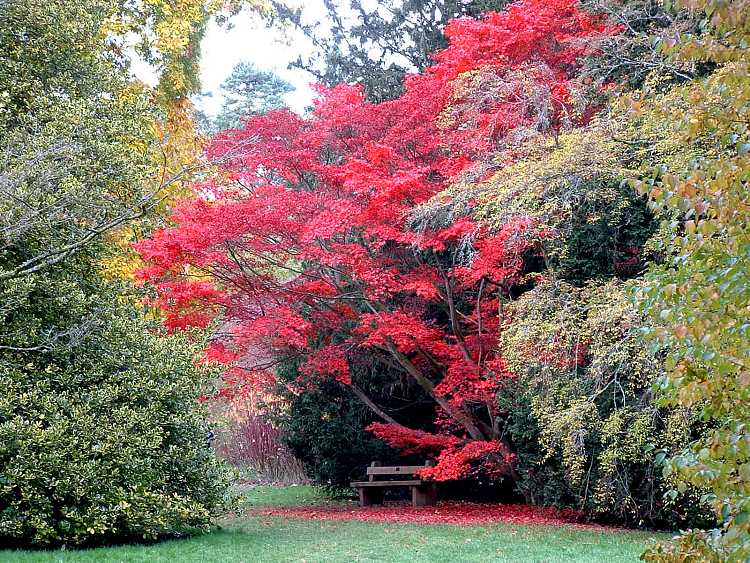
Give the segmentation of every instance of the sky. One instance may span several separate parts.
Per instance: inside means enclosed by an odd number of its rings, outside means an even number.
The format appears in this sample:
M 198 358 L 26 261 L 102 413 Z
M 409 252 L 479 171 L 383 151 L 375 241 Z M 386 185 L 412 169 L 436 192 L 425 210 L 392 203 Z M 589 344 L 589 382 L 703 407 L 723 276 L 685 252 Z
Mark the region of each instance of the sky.
M 231 25 L 219 25 L 212 20 L 203 39 L 200 74 L 203 95 L 194 97 L 195 106 L 213 118 L 219 111 L 223 102 L 220 86 L 239 62 L 250 62 L 262 70 L 272 71 L 292 85 L 296 89 L 284 96 L 290 108 L 302 114 L 311 104 L 314 94 L 309 85 L 315 80 L 312 75 L 300 69 L 288 69 L 288 65 L 301 55 L 305 60 L 313 53 L 313 46 L 310 40 L 297 30 L 291 29 L 283 31 L 277 28 L 271 28 L 259 15 L 246 8 L 231 19 Z M 285 0 L 289 7 L 303 7 L 303 23 L 326 22 L 326 11 L 322 0 Z M 157 71 L 137 55 L 134 50 L 130 48 L 131 70 L 134 76 L 148 84 L 155 85 L 157 81 Z
M 310 105 L 315 95 L 309 85 L 315 80 L 312 75 L 300 69 L 288 69 L 289 63 L 296 60 L 301 55 L 304 61 L 314 52 L 312 42 L 299 31 L 291 29 L 284 32 L 277 28 L 270 28 L 262 18 L 246 8 L 231 20 L 231 28 L 211 23 L 202 43 L 201 75 L 202 91 L 213 95 L 199 97 L 194 100 L 197 107 L 209 115 L 216 116 L 222 104 L 220 85 L 229 75 L 233 67 L 241 61 L 251 62 L 261 69 L 272 71 L 292 85 L 296 89 L 284 97 L 290 108 L 302 114 Z M 306 25 L 320 22 L 325 30 L 327 13 L 323 0 L 286 0 L 285 4 L 291 8 L 302 7 L 302 20 Z M 378 0 L 361 0 L 361 4 L 367 11 L 378 9 Z M 340 13 L 345 17 L 354 17 L 351 12 L 343 9 Z

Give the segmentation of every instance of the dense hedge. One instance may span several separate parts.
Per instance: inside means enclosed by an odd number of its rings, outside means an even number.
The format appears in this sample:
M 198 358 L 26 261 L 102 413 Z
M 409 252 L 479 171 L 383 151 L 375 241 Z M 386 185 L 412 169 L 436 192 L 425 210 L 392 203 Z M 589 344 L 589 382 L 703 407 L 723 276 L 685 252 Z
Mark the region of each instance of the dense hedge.
M 78 335 L 60 336 L 52 349 L 32 351 L 0 350 L 0 540 L 16 544 L 41 546 L 102 544 L 206 529 L 224 500 L 227 483 L 225 470 L 216 460 L 207 442 L 207 426 L 197 398 L 205 386 L 207 376 L 192 365 L 193 347 L 183 339 L 158 335 L 129 306 L 92 307 L 103 294 L 87 294 L 78 284 L 44 275 L 5 285 L 2 297 L 13 298 L 17 307 L 3 318 L 6 329 L 26 329 L 37 343 L 54 324 L 68 322 L 68 332 L 83 331 Z

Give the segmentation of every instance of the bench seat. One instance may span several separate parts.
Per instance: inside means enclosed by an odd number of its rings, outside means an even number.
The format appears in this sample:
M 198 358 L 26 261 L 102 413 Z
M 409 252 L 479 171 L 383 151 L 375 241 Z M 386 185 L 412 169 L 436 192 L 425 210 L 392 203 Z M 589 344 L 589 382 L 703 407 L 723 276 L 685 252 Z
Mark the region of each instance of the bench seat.
M 416 507 L 423 506 L 430 506 L 436 504 L 436 483 L 416 478 L 408 479 L 408 477 L 418 477 L 418 472 L 426 468 L 433 467 L 435 463 L 429 461 L 422 466 L 400 466 L 386 467 L 375 461 L 367 469 L 368 481 L 354 481 L 349 484 L 358 491 L 361 506 L 369 506 L 383 503 L 385 488 L 408 486 L 412 497 L 412 505 Z M 387 480 L 391 477 L 401 478 L 396 480 Z

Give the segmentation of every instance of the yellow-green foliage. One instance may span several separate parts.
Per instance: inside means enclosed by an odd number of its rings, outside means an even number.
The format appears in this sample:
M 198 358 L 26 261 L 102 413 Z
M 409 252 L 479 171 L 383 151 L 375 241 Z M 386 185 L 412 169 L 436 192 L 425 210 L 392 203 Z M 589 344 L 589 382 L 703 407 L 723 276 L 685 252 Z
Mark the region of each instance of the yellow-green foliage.
M 602 119 L 582 128 L 560 135 L 557 142 L 548 136 L 537 135 L 519 149 L 522 158 L 503 167 L 481 186 L 482 193 L 479 201 L 478 216 L 492 224 L 504 223 L 511 213 L 516 214 L 526 212 L 531 215 L 554 219 L 569 210 L 559 208 L 559 199 L 568 200 L 576 194 L 575 183 L 606 182 L 620 176 L 621 163 L 626 155 L 627 145 L 613 140 L 617 130 L 615 121 Z
M 133 38 L 137 40 L 136 50 L 158 71 L 159 81 L 153 97 L 161 113 L 160 117 L 151 124 L 149 133 L 155 137 L 155 142 L 151 148 L 155 171 L 142 179 L 151 191 L 158 192 L 161 203 L 155 206 L 151 215 L 160 219 L 167 215 L 170 207 L 176 200 L 190 194 L 190 186 L 196 179 L 196 173 L 207 170 L 206 162 L 201 162 L 204 140 L 197 130 L 194 108 L 189 96 L 200 91 L 199 70 L 202 38 L 212 18 L 222 22 L 246 7 L 265 13 L 269 12 L 270 4 L 265 0 L 141 0 L 124 5 L 111 6 L 110 13 L 101 26 L 101 35 L 116 43 L 121 43 Z M 111 253 L 102 263 L 103 275 L 133 280 L 142 263 L 130 244 L 153 227 L 148 217 L 138 223 L 129 225 L 111 233 L 109 237 Z
M 125 4 L 108 1 L 109 14 L 101 26 L 101 36 L 118 45 L 135 39 L 137 52 L 154 67 L 160 77 L 153 98 L 162 114 L 147 131 L 157 139 L 152 149 L 155 171 L 142 179 L 151 191 L 158 192 L 161 204 L 156 206 L 152 215 L 163 216 L 178 198 L 189 194 L 189 185 L 195 180 L 197 171 L 206 167 L 200 162 L 203 140 L 196 127 L 194 108 L 189 96 L 200 92 L 199 69 L 202 39 L 212 17 L 221 22 L 245 7 L 267 13 L 271 5 L 265 0 L 139 0 Z M 105 276 L 132 279 L 136 270 L 143 265 L 129 245 L 151 227 L 147 219 L 138 224 L 119 229 L 110 236 L 112 253 L 102 264 Z
M 579 507 L 596 514 L 611 516 L 636 523 L 679 523 L 684 513 L 669 515 L 668 510 L 681 510 L 679 504 L 670 503 L 667 507 L 656 508 L 664 485 L 653 465 L 658 447 L 675 452 L 688 439 L 689 421 L 685 412 L 660 409 L 650 403 L 651 386 L 661 373 L 661 361 L 642 345 L 639 332 L 643 319 L 630 302 L 622 282 L 589 283 L 580 288 L 555 280 L 548 280 L 508 305 L 507 312 L 512 320 L 502 333 L 502 348 L 510 369 L 518 377 L 512 388 L 521 403 L 529 401 L 530 413 L 538 427 L 538 438 L 542 453 L 535 467 L 525 467 L 526 474 L 559 463 L 564 479 L 560 487 L 567 488 Z
M 654 225 L 645 204 L 622 180 L 628 173 L 626 167 L 631 149 L 630 131 L 626 131 L 615 118 L 605 117 L 589 125 L 560 135 L 556 141 L 545 135 L 535 135 L 520 146 L 499 154 L 484 170 L 496 169 L 484 182 L 470 178 L 426 205 L 422 213 L 449 216 L 469 212 L 492 228 L 497 228 L 513 217 L 528 216 L 536 218 L 551 234 L 543 243 L 544 266 L 557 271 L 557 276 L 579 283 L 594 278 L 604 278 L 614 276 L 628 277 L 635 272 L 618 270 L 618 265 L 633 256 L 634 249 L 640 248 L 653 232 Z
M 465 211 L 469 202 L 476 202 L 476 208 L 471 208 L 477 217 L 493 227 L 501 225 L 511 217 L 521 214 L 543 217 L 551 223 L 567 210 L 561 210 L 557 199 L 551 200 L 550 195 L 576 191 L 571 181 L 581 182 L 606 181 L 621 177 L 621 163 L 627 152 L 628 146 L 613 139 L 618 127 L 616 120 L 604 119 L 593 122 L 589 127 L 577 129 L 559 136 L 557 142 L 549 136 L 540 134 L 530 135 L 523 144 L 515 147 L 510 153 L 500 152 L 478 173 L 457 184 L 427 204 L 425 208 L 436 212 L 445 205 Z M 477 181 L 475 177 L 493 171 L 487 180 Z
M 667 472 L 678 479 L 678 491 L 692 484 L 709 488 L 708 498 L 723 526 L 711 533 L 691 532 L 675 543 L 660 546 L 646 554 L 647 559 L 663 561 L 746 561 L 750 556 L 750 310 L 750 153 L 750 12 L 746 1 L 691 0 L 684 5 L 706 14 L 708 33 L 700 37 L 685 37 L 671 51 L 677 59 L 705 62 L 716 67 L 711 74 L 661 95 L 643 95 L 646 101 L 635 106 L 638 120 L 644 114 L 658 121 L 674 142 L 684 147 L 699 145 L 711 148 L 704 156 L 682 165 L 649 160 L 650 168 L 636 185 L 650 197 L 654 208 L 666 210 L 674 219 L 662 242 L 668 262 L 652 269 L 637 293 L 641 305 L 651 315 L 653 340 L 667 351 L 667 375 L 659 381 L 659 398 L 669 403 L 698 409 L 711 428 L 666 467 Z

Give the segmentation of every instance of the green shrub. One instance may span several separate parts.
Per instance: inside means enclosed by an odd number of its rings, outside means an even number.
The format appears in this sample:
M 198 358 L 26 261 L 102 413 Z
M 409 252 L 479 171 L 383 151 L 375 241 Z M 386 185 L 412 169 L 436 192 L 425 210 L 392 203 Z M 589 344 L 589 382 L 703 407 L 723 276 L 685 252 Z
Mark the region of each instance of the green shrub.
M 515 320 L 503 332 L 503 349 L 510 368 L 517 377 L 509 382 L 500 396 L 500 406 L 508 415 L 508 432 L 518 452 L 521 491 L 534 504 L 572 506 L 596 517 L 639 525 L 673 527 L 707 521 L 708 507 L 698 501 L 698 492 L 688 490 L 684 496 L 666 501 L 663 497 L 670 485 L 662 476 L 656 460 L 660 450 L 679 451 L 698 427 L 695 418 L 688 410 L 661 408 L 651 401 L 652 386 L 662 372 L 661 360 L 644 347 L 638 332 L 643 320 L 627 298 L 622 282 L 593 283 L 580 288 L 551 278 L 509 305 L 507 314 Z
M 5 295 L 16 295 L 15 309 L 5 316 L 6 327 L 13 328 L 13 318 L 28 328 L 48 326 L 66 307 L 73 320 L 68 329 L 86 331 L 66 344 L 59 337 L 55 346 L 37 351 L 0 349 L 0 538 L 7 542 L 39 546 L 68 544 L 77 546 L 138 539 L 153 539 L 165 534 L 205 530 L 223 503 L 228 482 L 224 468 L 217 462 L 207 442 L 207 426 L 198 399 L 207 377 L 192 364 L 193 348 L 185 339 L 158 335 L 128 306 L 101 308 L 84 323 L 79 314 L 94 300 L 74 284 L 66 285 L 42 276 L 6 288 Z M 34 335 L 38 343 L 45 331 Z M 60 327 L 57 335 L 66 333 L 66 327 Z M 50 298 L 55 289 L 59 297 Z

